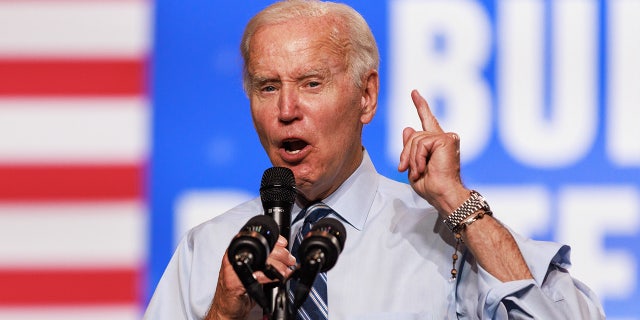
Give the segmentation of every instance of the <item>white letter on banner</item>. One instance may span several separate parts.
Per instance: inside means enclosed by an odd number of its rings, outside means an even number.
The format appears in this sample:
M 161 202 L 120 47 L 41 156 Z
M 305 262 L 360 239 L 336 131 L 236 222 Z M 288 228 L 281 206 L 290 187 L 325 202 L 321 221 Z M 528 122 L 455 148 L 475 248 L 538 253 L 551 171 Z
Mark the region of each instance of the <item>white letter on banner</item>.
M 627 297 L 635 291 L 636 274 L 638 263 L 630 253 L 623 250 L 608 250 L 604 246 L 604 240 L 607 235 L 633 235 L 638 233 L 640 226 L 640 193 L 636 188 L 628 186 L 611 186 L 594 185 L 586 186 L 565 187 L 559 194 L 558 241 L 572 246 L 571 255 L 572 265 L 571 274 L 591 287 L 601 299 L 618 299 Z M 636 243 L 629 243 L 630 248 Z
M 499 1 L 498 26 L 497 82 L 499 107 L 499 134 L 507 151 L 520 162 L 535 167 L 557 167 L 568 166 L 581 159 L 591 148 L 597 133 L 597 46 L 597 4 L 593 1 L 551 1 L 552 11 L 552 61 L 546 61 L 551 67 L 550 76 L 551 82 L 549 115 L 545 117 L 544 84 L 545 67 L 544 14 L 544 1 L 533 0 L 523 1 Z
M 621 166 L 634 167 L 640 166 L 640 127 L 638 123 L 640 119 L 640 41 L 638 37 L 640 30 L 640 1 L 634 0 L 615 0 L 607 2 L 608 8 L 608 58 L 607 64 L 609 72 L 608 77 L 607 130 L 606 141 L 607 153 L 612 162 Z
M 177 245 L 184 235 L 192 228 L 225 212 L 243 202 L 247 201 L 256 196 L 241 190 L 229 189 L 184 189 L 176 198 L 174 205 L 174 245 Z
M 487 146 L 491 125 L 491 96 L 489 88 L 482 75 L 490 50 L 490 27 L 488 15 L 479 4 L 471 1 L 435 1 L 399 0 L 390 2 L 390 84 L 389 115 L 388 152 L 392 162 L 397 163 L 402 147 L 402 130 L 408 126 L 421 131 L 420 121 L 410 96 L 411 89 L 419 89 L 421 93 L 430 103 L 444 130 L 457 132 L 461 137 L 462 162 L 468 161 L 478 155 Z M 441 111 L 438 107 L 437 100 L 445 102 Z
M 481 190 L 482 195 L 487 198 L 496 217 L 512 230 L 524 236 L 532 238 L 538 234 L 542 234 L 549 229 L 551 217 L 552 199 L 549 190 L 543 184 L 507 184 L 497 185 L 483 185 L 477 186 L 477 190 Z

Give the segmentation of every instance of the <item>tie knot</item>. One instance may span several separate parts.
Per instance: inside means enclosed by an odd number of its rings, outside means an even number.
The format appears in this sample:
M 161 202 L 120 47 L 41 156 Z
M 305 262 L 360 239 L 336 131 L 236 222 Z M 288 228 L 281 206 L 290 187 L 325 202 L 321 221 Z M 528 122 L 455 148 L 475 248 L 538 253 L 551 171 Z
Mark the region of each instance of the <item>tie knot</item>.
M 318 202 L 313 204 L 306 208 L 306 216 L 304 220 L 304 224 L 314 224 L 319 220 L 334 212 L 331 208 L 322 202 Z
M 309 232 L 312 227 L 316 222 L 332 213 L 335 213 L 335 211 L 325 204 L 321 202 L 317 202 L 305 208 L 296 218 L 293 223 L 302 220 L 304 217 L 303 223 L 297 234 L 298 241 L 301 241 L 304 236 Z

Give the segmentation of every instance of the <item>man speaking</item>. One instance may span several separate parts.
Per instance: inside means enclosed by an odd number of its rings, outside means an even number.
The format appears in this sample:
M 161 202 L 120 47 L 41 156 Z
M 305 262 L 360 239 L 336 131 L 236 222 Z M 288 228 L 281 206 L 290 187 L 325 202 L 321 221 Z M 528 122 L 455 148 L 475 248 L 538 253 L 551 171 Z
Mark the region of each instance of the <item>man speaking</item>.
M 348 238 L 335 267 L 317 277 L 307 301 L 295 312 L 296 319 L 603 319 L 603 309 L 591 290 L 568 274 L 569 248 L 559 244 L 529 240 L 512 233 L 499 222 L 499 217 L 509 212 L 491 212 L 489 200 L 464 185 L 460 175 L 459 136 L 441 128 L 424 98 L 416 91 L 410 92 L 414 106 L 397 105 L 393 108 L 415 107 L 422 124 L 419 130 L 405 127 L 398 170 L 407 171 L 409 184 L 399 183 L 378 174 L 362 142 L 362 129 L 376 114 L 379 85 L 377 45 L 368 25 L 358 13 L 346 5 L 326 2 L 293 0 L 275 3 L 254 16 L 246 26 L 241 45 L 244 62 L 244 87 L 250 102 L 252 118 L 261 143 L 273 166 L 288 168 L 293 172 L 297 193 L 292 211 L 291 239 L 279 237 L 265 263 L 283 278 L 290 277 L 297 263 L 290 251 L 297 235 L 320 206 L 324 215 L 338 220 L 345 226 Z M 229 261 L 226 251 L 232 238 L 250 218 L 263 213 L 260 199 L 256 198 L 192 229 L 180 244 L 164 273 L 145 314 L 145 319 L 260 319 L 264 313 L 251 297 Z M 259 284 L 275 281 L 262 270 L 252 274 Z

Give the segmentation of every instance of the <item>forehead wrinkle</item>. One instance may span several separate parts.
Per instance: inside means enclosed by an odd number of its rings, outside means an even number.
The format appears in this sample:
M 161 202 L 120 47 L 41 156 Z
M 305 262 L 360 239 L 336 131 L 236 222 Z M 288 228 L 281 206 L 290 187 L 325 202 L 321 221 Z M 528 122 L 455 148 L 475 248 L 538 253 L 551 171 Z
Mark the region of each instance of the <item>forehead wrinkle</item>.
M 310 39 L 305 37 L 293 40 L 283 46 L 273 43 L 259 43 L 250 56 L 247 70 L 252 84 L 274 81 L 281 82 L 288 77 L 295 80 L 316 76 L 328 78 L 334 73 L 339 73 L 347 68 L 346 48 L 344 41 L 339 41 L 340 35 L 338 28 L 318 28 L 327 24 L 317 23 L 323 20 L 314 19 L 312 25 L 316 26 L 320 36 Z M 272 70 L 267 66 L 271 64 L 269 59 L 275 57 L 287 57 L 307 57 L 312 63 L 302 65 L 292 62 L 286 70 Z M 267 25 L 257 30 L 254 39 L 258 38 L 260 34 L 268 30 Z M 288 25 L 285 23 L 273 25 L 277 26 Z M 282 55 L 283 51 L 289 54 Z
M 264 74 L 258 72 L 250 73 L 251 81 L 253 83 L 261 83 L 273 81 L 283 81 L 291 79 L 296 81 L 308 78 L 316 77 L 325 78 L 329 78 L 332 74 L 331 70 L 333 67 L 327 64 L 320 63 L 317 65 L 306 65 L 295 67 L 293 69 L 286 71 L 282 74 L 276 73 L 272 74 L 273 72 L 269 71 Z
M 331 73 L 328 67 L 324 67 L 322 66 L 318 67 L 312 66 L 305 66 L 293 71 L 294 79 L 303 79 L 313 77 L 320 77 L 327 78 Z

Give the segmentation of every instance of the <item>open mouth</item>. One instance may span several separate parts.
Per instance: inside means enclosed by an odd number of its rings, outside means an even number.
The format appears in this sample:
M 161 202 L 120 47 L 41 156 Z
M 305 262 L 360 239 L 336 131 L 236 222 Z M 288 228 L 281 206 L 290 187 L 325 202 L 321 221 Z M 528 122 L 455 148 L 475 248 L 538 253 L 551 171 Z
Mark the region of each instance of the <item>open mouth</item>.
M 282 146 L 287 153 L 290 154 L 296 154 L 298 153 L 305 148 L 308 144 L 308 143 L 302 140 L 296 139 L 292 139 L 294 140 L 287 140 L 282 143 Z

